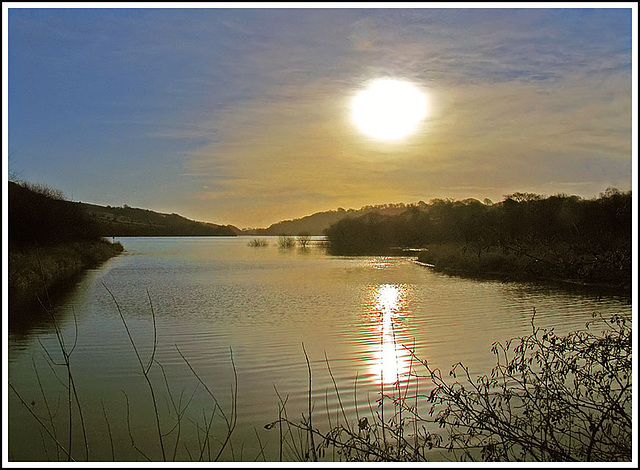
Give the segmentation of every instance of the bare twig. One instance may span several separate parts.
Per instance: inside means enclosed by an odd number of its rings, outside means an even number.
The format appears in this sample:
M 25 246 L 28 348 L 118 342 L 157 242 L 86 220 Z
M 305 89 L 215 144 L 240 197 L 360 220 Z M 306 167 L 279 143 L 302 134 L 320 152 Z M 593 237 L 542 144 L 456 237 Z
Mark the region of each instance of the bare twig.
M 317 455 L 314 440 L 313 434 L 312 415 L 312 375 L 311 368 L 308 356 L 303 343 L 302 342 L 302 347 L 305 357 L 308 369 L 308 426 L 310 442 L 312 457 L 314 462 L 317 462 Z
M 158 441 L 160 448 L 163 461 L 166 461 L 166 454 L 164 446 L 163 434 L 161 428 L 158 407 L 154 387 L 149 376 L 149 369 L 145 367 L 139 354 L 138 349 L 130 331 L 121 308 L 115 296 L 109 288 L 102 282 L 103 287 L 107 290 L 114 302 L 136 356 L 144 378 L 148 386 L 154 410 L 156 429 L 158 437 Z M 154 351 L 151 355 L 155 355 L 155 337 L 156 339 L 155 315 L 152 308 L 152 315 L 154 319 Z M 149 365 L 152 364 L 150 360 Z

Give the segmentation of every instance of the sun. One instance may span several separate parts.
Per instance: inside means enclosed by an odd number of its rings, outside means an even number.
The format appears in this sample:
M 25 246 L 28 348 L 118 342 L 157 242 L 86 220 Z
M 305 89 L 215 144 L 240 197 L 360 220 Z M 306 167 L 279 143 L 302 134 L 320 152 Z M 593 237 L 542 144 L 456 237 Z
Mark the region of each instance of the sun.
M 368 88 L 357 93 L 352 103 L 352 118 L 357 127 L 364 133 L 376 139 L 389 140 L 398 140 L 406 137 L 414 131 L 419 123 L 423 120 L 427 113 L 427 96 L 410 83 L 393 79 L 377 79 Z

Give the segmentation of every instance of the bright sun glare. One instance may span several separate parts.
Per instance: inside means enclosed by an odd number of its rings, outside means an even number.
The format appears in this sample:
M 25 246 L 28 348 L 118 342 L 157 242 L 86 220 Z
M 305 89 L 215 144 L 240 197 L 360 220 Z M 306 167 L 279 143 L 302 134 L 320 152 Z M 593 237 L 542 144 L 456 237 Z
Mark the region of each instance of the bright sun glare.
M 382 384 L 391 384 L 401 379 L 408 373 L 407 355 L 397 343 L 396 333 L 394 327 L 395 319 L 401 315 L 402 305 L 405 301 L 403 297 L 404 287 L 397 285 L 385 284 L 378 287 L 376 302 L 374 309 L 377 313 L 378 325 L 381 335 L 380 350 L 376 352 L 377 360 L 372 369 L 373 373 L 380 376 Z
M 366 134 L 377 139 L 394 140 L 404 138 L 414 131 L 418 124 L 427 115 L 427 99 L 425 95 L 410 83 L 392 79 L 378 79 L 368 88 L 359 92 L 355 97 L 352 104 L 353 119 L 358 128 Z

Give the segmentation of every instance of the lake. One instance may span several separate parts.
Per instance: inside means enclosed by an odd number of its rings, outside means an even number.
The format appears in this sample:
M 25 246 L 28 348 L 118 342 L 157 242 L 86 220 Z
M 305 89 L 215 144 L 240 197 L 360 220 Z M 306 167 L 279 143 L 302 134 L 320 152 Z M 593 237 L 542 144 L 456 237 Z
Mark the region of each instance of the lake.
M 506 283 L 449 276 L 415 263 L 412 256 L 337 257 L 325 254 L 322 237 L 313 237 L 308 248 L 279 249 L 277 237 L 259 237 L 269 242 L 265 247 L 248 246 L 253 237 L 198 237 L 190 238 L 120 238 L 126 252 L 84 275 L 55 309 L 55 322 L 47 316 L 27 329 L 9 332 L 9 382 L 22 398 L 9 391 L 9 459 L 20 461 L 67 460 L 53 443 L 53 437 L 66 447 L 69 442 L 68 374 L 59 342 L 64 342 L 80 407 L 72 406 L 71 450 L 75 459 L 98 461 L 128 461 L 167 460 L 187 461 L 216 459 L 230 421 L 237 417 L 234 431 L 219 459 L 242 461 L 278 460 L 280 451 L 279 426 L 267 430 L 264 426 L 277 420 L 281 401 L 290 420 L 298 422 L 309 406 L 309 367 L 311 371 L 311 399 L 316 427 L 334 424 L 345 415 L 349 420 L 375 411 L 381 390 L 392 393 L 395 384 L 410 381 L 408 372 L 424 373 L 406 348 L 447 374 L 453 364 L 462 360 L 473 376 L 488 373 L 496 362 L 490 350 L 493 343 L 530 333 L 534 308 L 536 325 L 562 334 L 585 326 L 594 313 L 632 313 L 628 299 L 529 283 Z M 145 377 L 129 337 L 134 341 L 142 364 L 146 367 L 157 344 L 153 363 Z M 163 447 L 159 444 L 155 415 L 160 419 Z M 295 450 L 284 447 L 285 458 L 295 458 Z M 38 424 L 36 417 L 49 428 L 47 432 Z

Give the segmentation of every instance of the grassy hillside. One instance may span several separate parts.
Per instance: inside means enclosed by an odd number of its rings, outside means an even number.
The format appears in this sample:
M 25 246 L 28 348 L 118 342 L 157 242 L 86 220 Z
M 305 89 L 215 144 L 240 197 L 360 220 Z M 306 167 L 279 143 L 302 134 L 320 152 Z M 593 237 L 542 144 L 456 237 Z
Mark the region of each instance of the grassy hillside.
M 100 236 L 99 228 L 77 205 L 64 199 L 59 191 L 40 185 L 9 182 L 9 204 L 8 231 L 9 237 L 8 282 L 10 311 L 14 313 L 32 307 L 41 310 L 40 304 L 48 304 L 64 284 L 68 283 L 86 269 L 97 265 L 121 252 L 123 248 L 120 243 L 111 243 Z
M 219 225 L 191 220 L 176 214 L 164 214 L 145 209 L 133 208 L 126 205 L 120 207 L 102 206 L 84 203 L 76 203 L 82 210 L 95 224 L 100 235 L 109 237 L 114 236 L 125 236 L 129 237 L 136 236 L 236 236 L 242 232 L 232 225 Z

